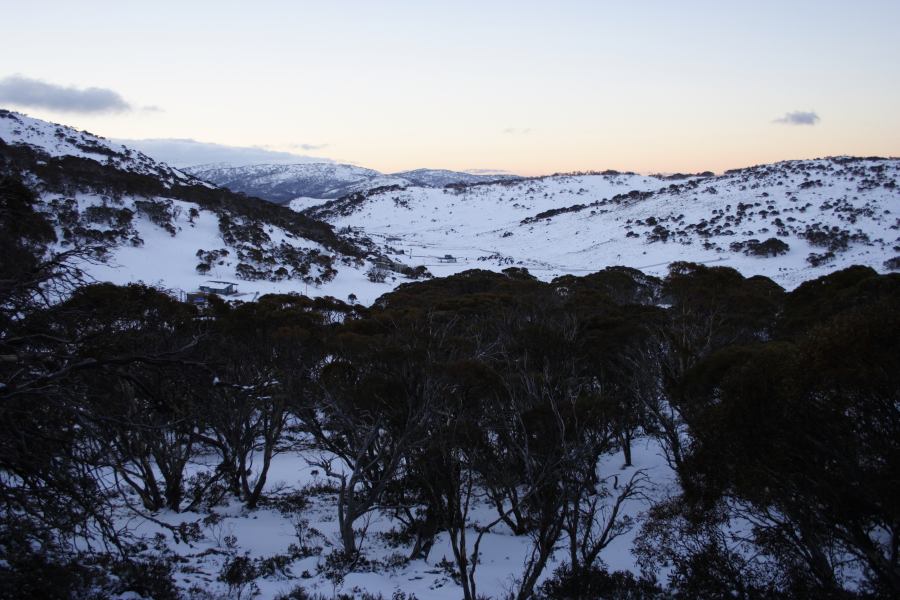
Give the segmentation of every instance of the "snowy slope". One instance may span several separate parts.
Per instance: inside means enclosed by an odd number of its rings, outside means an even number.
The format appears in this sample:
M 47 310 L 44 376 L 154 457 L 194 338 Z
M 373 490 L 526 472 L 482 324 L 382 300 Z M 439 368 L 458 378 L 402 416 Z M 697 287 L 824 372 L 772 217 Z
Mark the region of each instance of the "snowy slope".
M 367 305 L 391 288 L 388 284 L 375 284 L 365 278 L 365 268 L 350 261 L 335 260 L 336 276 L 328 281 L 320 281 L 325 270 L 311 263 L 308 278 L 296 277 L 275 280 L 265 277 L 248 280 L 237 273 L 240 263 L 261 266 L 241 255 L 247 248 L 223 239 L 218 215 L 193 203 L 165 198 L 139 199 L 126 197 L 115 203 L 102 195 L 81 193 L 74 196 L 75 206 L 83 221 L 89 213 L 89 207 L 109 207 L 134 213 L 132 225 L 101 262 L 84 263 L 83 268 L 93 281 L 107 281 L 122 285 L 139 281 L 178 294 L 195 291 L 209 280 L 231 281 L 238 283 L 238 294 L 233 299 L 247 301 L 267 293 L 300 293 L 310 296 L 328 295 L 343 299 L 352 293 Z M 332 252 L 315 242 L 300 238 L 277 226 L 269 225 L 264 228 L 268 239 L 255 246 L 265 255 L 274 255 L 282 242 L 304 254 L 311 252 L 331 256 Z M 171 230 L 159 225 L 134 205 L 136 201 L 169 205 Z M 223 251 L 227 254 L 210 262 L 210 271 L 202 274 L 195 269 L 202 260 L 196 255 L 201 251 Z M 46 211 L 56 219 L 54 201 L 60 201 L 56 194 L 44 194 Z M 61 238 L 67 237 L 57 219 L 57 231 Z M 103 224 L 95 224 L 96 230 L 104 230 Z M 73 242 L 64 241 L 62 247 L 66 248 Z M 191 218 L 191 209 L 198 212 Z
M 90 279 L 118 283 L 143 282 L 181 294 L 194 291 L 209 279 L 239 282 L 240 300 L 250 300 L 261 294 L 296 292 L 314 296 L 331 295 L 345 300 L 350 294 L 369 304 L 403 278 L 394 273 L 385 283 L 372 283 L 365 275 L 373 263 L 366 259 L 366 248 L 335 235 L 327 225 L 297 215 L 291 210 L 236 196 L 132 150 L 91 134 L 7 111 L 0 111 L 0 173 L 20 177 L 39 194 L 40 208 L 56 228 L 61 251 L 79 245 L 106 246 L 102 260 L 86 262 L 83 267 Z M 202 262 L 208 265 L 206 273 L 196 270 Z
M 287 205 L 288 207 L 294 211 L 301 212 L 317 207 L 327 202 L 327 199 L 308 197 L 301 197 L 303 196 L 292 199 Z
M 0 109 L 0 140 L 10 145 L 25 145 L 39 149 L 51 157 L 72 156 L 91 159 L 123 171 L 153 176 L 170 183 L 178 182 L 185 183 L 195 181 L 193 177 L 179 170 L 157 161 L 142 153 L 84 131 L 79 131 L 69 127 L 29 117 L 22 114 Z
M 455 189 L 406 188 L 326 204 L 307 212 L 340 227 L 354 227 L 387 247 L 404 251 L 404 262 L 426 265 L 437 277 L 471 268 L 501 269 L 511 265 L 525 266 L 543 280 L 564 274 L 585 274 L 613 265 L 624 265 L 663 275 L 671 261 L 685 260 L 731 266 L 747 275 L 764 274 L 790 289 L 803 281 L 852 264 L 866 264 L 883 271 L 886 260 L 898 255 L 898 228 L 900 159 L 857 159 L 840 157 L 805 161 L 791 161 L 732 171 L 717 177 L 696 177 L 676 181 L 628 174 L 564 175 Z M 785 255 L 762 258 L 744 253 L 748 240 L 765 241 L 773 236 L 790 246 Z M 451 254 L 457 262 L 442 262 Z

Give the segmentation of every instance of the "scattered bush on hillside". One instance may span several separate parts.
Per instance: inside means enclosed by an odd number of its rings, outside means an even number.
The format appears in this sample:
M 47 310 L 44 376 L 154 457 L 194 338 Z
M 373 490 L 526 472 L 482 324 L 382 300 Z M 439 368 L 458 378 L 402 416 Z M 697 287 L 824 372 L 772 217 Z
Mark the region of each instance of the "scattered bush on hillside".
M 176 216 L 176 211 L 171 200 L 135 200 L 134 205 L 137 212 L 146 216 L 151 222 L 167 231 L 170 235 L 175 236 L 177 231 L 173 223 Z
M 833 251 L 828 251 L 828 252 L 816 254 L 817 253 L 810 253 L 806 259 L 807 263 L 814 267 L 818 267 L 825 264 L 829 263 L 835 259 L 835 255 Z
M 790 248 L 788 244 L 783 241 L 776 238 L 769 238 L 762 242 L 756 239 L 751 239 L 740 242 L 734 242 L 729 245 L 730 249 L 735 252 L 743 251 L 743 253 L 749 256 L 769 257 L 773 257 L 787 253 Z

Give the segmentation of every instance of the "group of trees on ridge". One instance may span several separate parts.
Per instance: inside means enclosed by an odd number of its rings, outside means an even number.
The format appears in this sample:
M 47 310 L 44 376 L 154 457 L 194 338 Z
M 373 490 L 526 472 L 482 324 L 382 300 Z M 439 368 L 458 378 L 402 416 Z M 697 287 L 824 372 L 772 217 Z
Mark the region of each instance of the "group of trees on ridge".
M 447 532 L 454 552 L 450 567 L 467 600 L 478 599 L 479 542 L 486 532 L 502 525 L 532 541 L 513 598 L 675 597 L 682 598 L 896 597 L 900 589 L 900 277 L 855 266 L 803 284 L 789 293 L 765 277 L 746 278 L 729 268 L 675 262 L 664 280 L 622 267 L 540 283 L 523 269 L 477 271 L 401 286 L 368 308 L 329 299 L 274 294 L 242 305 L 214 301 L 201 310 L 146 286 L 85 285 L 73 258 L 88 258 L 89 247 L 49 253 L 56 233 L 34 206 L 35 197 L 20 181 L 0 181 L 0 552 L 0 596 L 47 595 L 41 584 L 82 596 L 89 564 L 123 572 L 146 557 L 116 515 L 126 502 L 139 512 L 206 510 L 231 497 L 252 510 L 269 502 L 265 485 L 272 457 L 288 449 L 305 449 L 331 483 L 341 543 L 331 560 L 351 569 L 366 563 L 363 517 L 375 510 L 392 512 L 410 559 L 427 558 L 438 533 Z M 635 550 L 646 578 L 604 571 L 603 548 L 637 524 L 622 516 L 623 505 L 647 489 L 646 473 L 638 469 L 627 479 L 597 469 L 601 458 L 614 454 L 630 465 L 632 440 L 646 436 L 658 439 L 682 492 L 655 505 L 642 525 Z M 469 518 L 476 500 L 496 507 L 496 520 L 473 529 Z M 562 548 L 567 562 L 551 579 L 539 585 L 552 554 Z M 200 454 L 216 456 L 214 468 L 189 475 L 188 465 Z M 171 583 L 171 572 L 141 568 Z M 38 572 L 58 574 L 52 583 L 34 575 Z M 668 582 L 653 580 L 665 567 Z

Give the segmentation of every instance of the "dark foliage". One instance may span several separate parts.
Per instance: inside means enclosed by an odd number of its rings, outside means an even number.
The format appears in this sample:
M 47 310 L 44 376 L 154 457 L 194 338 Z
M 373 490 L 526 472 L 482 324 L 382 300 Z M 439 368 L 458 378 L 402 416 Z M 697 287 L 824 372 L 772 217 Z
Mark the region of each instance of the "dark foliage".
M 771 257 L 779 256 L 788 252 L 790 248 L 788 244 L 776 238 L 770 238 L 762 242 L 758 240 L 754 239 L 747 240 L 743 242 L 735 242 L 730 245 L 731 251 L 742 251 L 748 256 Z
M 601 598 L 605 600 L 661 600 L 669 597 L 660 586 L 651 581 L 637 578 L 629 572 L 616 571 L 611 573 L 605 569 L 596 566 L 580 570 L 574 570 L 566 564 L 554 571 L 553 577 L 545 581 L 534 596 L 535 600 L 593 600 Z

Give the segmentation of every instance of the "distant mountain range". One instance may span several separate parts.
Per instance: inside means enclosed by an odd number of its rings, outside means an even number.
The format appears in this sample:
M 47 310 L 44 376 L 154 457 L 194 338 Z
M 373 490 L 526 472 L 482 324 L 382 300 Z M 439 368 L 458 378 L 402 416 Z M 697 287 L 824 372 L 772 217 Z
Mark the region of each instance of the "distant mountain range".
M 389 174 L 385 174 L 375 170 L 347 164 L 321 162 L 294 164 L 262 164 L 243 166 L 233 166 L 229 164 L 212 164 L 187 167 L 184 171 L 200 179 L 229 190 L 257 197 L 279 204 L 286 204 L 297 198 L 334 199 L 351 194 L 384 187 L 397 186 L 443 187 L 452 184 L 472 184 L 493 181 L 519 179 L 513 175 L 487 175 L 436 169 L 420 169 Z

